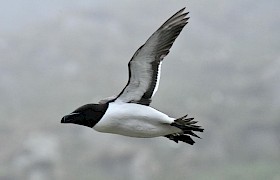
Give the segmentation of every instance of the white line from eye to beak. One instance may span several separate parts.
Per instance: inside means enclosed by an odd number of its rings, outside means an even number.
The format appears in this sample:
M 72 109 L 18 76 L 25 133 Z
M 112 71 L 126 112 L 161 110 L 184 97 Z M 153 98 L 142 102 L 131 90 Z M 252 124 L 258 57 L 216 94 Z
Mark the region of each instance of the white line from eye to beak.
M 80 113 L 71 113 L 68 115 L 73 115 L 78 114 Z

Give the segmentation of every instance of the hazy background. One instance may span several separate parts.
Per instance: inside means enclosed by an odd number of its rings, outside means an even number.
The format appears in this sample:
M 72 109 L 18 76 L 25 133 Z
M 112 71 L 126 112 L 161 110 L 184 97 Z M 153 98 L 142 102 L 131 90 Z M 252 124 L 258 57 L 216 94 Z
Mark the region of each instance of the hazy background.
M 280 61 L 280 0 L 214 0 L 210 1 L 196 0 L 189 1 L 151 0 L 134 1 L 128 0 L 80 0 L 52 0 L 48 1 L 38 0 L 0 0 L 0 7 L 0 144 L 0 180 L 7 180 L 90 180 L 94 179 L 137 180 L 187 180 L 224 180 L 249 179 L 258 180 L 269 179 L 276 180 L 280 179 Z M 102 134 L 81 126 L 59 124 L 61 118 L 79 106 L 87 103 L 96 102 L 105 97 L 119 93 L 127 82 L 127 64 L 135 51 L 170 16 L 186 5 L 191 18 L 163 63 L 160 87 L 151 105 L 173 117 L 179 117 L 188 113 L 197 120 L 206 130 L 201 135 L 202 139 L 195 139 L 197 143 L 193 146 L 182 143 L 177 144 L 165 138 L 137 139 L 107 134 Z

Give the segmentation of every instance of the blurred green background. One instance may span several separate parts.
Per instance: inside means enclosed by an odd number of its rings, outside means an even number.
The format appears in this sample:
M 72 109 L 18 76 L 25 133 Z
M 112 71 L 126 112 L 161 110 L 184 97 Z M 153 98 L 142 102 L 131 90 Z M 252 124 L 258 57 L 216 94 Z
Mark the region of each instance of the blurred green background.
M 69 0 L 46 1 L 40 0 L 14 0 L 2 1 L 0 8 L 0 123 L 0 180 L 7 180 L 90 180 L 94 179 L 135 180 L 183 180 L 187 179 L 198 180 L 231 180 L 242 179 L 262 180 L 267 179 L 276 180 L 280 179 L 280 64 L 280 1 L 274 0 L 263 1 L 259 0 L 235 0 L 192 1 L 148 0 L 137 1 L 121 0 L 117 1 L 111 0 L 83 0 L 79 1 Z M 202 139 L 196 139 L 196 144 L 192 146 L 182 143 L 177 144 L 165 138 L 137 139 L 115 135 L 97 133 L 89 128 L 80 126 L 60 124 L 61 118 L 79 106 L 87 103 L 96 102 L 105 97 L 120 93 L 127 80 L 127 64 L 133 54 L 164 21 L 185 5 L 190 13 L 190 21 L 177 40 L 163 63 L 160 87 L 151 105 L 157 109 L 173 117 L 178 117 L 188 114 L 198 120 L 205 130 L 201 135 Z

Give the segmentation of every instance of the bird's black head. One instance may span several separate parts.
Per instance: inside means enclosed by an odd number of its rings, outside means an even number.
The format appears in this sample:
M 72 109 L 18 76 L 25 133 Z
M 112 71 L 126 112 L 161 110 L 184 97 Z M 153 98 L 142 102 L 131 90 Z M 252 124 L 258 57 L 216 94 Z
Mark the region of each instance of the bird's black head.
M 96 124 L 98 123 L 105 113 L 108 107 L 108 103 L 104 104 L 87 104 L 80 107 L 68 115 L 64 116 L 61 121 L 61 123 L 71 123 L 86 126 L 91 128 Z

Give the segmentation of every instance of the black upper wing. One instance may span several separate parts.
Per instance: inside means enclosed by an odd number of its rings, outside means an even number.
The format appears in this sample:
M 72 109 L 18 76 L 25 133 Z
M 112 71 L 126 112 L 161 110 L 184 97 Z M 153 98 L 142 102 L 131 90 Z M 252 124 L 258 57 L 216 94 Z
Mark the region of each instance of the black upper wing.
M 160 68 L 163 58 L 167 55 L 175 40 L 178 36 L 184 27 L 188 22 L 189 17 L 186 17 L 189 12 L 184 12 L 185 8 L 183 8 L 167 20 L 157 31 L 153 33 L 145 43 L 135 53 L 130 61 L 128 65 L 129 73 L 129 79 L 127 84 L 120 94 L 116 97 L 115 101 L 128 102 L 141 104 L 145 105 L 149 105 L 153 96 L 157 90 L 159 82 L 160 76 Z

